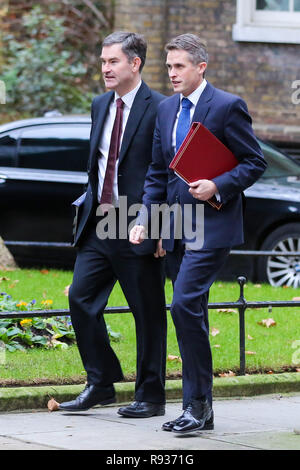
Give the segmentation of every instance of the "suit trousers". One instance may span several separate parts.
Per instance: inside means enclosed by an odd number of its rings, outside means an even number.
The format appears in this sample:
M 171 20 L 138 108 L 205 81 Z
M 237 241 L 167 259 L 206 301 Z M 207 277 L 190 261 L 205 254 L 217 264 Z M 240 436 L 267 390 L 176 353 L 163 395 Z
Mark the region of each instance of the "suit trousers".
M 168 253 L 168 264 L 174 290 L 171 313 L 175 328 L 182 361 L 183 393 L 183 408 L 185 408 L 192 399 L 198 399 L 206 397 L 212 405 L 212 384 L 213 372 L 211 351 L 209 339 L 208 302 L 210 288 L 226 260 L 229 253 L 229 248 L 197 250 L 186 250 L 179 241 L 176 251 Z
M 94 220 L 90 225 L 78 250 L 74 271 L 73 281 L 69 291 L 69 300 L 71 317 L 81 358 L 87 374 L 88 383 L 106 386 L 123 380 L 123 375 L 120 363 L 110 344 L 103 313 L 114 285 L 118 280 L 135 320 L 137 357 L 136 374 L 135 400 L 162 404 L 165 400 L 166 329 L 166 312 L 164 290 L 164 278 L 163 259 L 157 259 L 152 254 L 139 256 L 133 252 L 127 239 L 108 239 L 100 240 L 96 233 L 96 224 Z

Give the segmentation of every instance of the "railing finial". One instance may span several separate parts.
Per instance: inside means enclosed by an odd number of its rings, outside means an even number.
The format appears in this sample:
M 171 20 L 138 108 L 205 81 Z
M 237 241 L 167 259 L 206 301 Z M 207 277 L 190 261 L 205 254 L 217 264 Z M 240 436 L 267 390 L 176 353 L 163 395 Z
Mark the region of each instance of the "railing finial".
M 240 286 L 240 299 L 244 299 L 244 287 L 247 282 L 247 278 L 244 276 L 239 276 L 237 279 L 238 282 Z

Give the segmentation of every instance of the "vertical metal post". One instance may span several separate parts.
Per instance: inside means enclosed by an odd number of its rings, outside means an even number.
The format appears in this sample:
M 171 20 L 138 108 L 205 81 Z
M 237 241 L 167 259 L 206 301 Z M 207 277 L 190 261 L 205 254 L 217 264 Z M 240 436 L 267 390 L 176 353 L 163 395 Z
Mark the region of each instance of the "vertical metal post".
M 247 303 L 244 294 L 244 286 L 247 280 L 244 276 L 238 276 L 238 282 L 240 286 L 240 296 L 238 300 L 239 304 L 243 304 L 238 307 L 239 313 L 239 332 L 240 352 L 240 375 L 245 375 L 246 362 L 245 359 L 245 311 L 247 307 Z

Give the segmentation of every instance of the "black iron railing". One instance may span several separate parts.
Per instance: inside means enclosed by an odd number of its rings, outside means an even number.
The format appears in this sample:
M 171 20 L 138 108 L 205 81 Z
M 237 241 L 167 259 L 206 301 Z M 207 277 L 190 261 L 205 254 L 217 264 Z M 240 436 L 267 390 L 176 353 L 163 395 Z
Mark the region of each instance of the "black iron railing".
M 49 242 L 27 241 L 3 241 L 7 247 L 39 247 L 48 248 L 46 247 L 53 248 L 73 248 L 73 245 L 71 243 L 63 242 Z M 255 250 L 231 250 L 229 255 L 233 255 L 256 256 L 300 256 L 300 251 L 281 251 Z
M 239 343 L 240 357 L 239 359 L 240 365 L 239 375 L 245 375 L 246 367 L 245 333 L 245 318 L 246 310 L 248 309 L 276 307 L 300 307 L 300 301 L 247 301 L 244 295 L 244 287 L 246 283 L 246 278 L 243 276 L 239 276 L 237 280 L 240 288 L 240 294 L 238 300 L 234 302 L 208 303 L 208 309 L 225 309 L 229 308 L 238 309 L 239 315 Z M 22 319 L 27 318 L 33 318 L 37 317 L 46 318 L 58 316 L 67 316 L 70 314 L 69 310 L 64 309 L 60 310 L 37 310 L 29 311 L 7 312 L 0 312 L 0 318 L 18 318 Z M 105 307 L 104 314 L 131 313 L 129 306 L 120 306 L 118 307 Z M 168 304 L 165 309 L 170 310 L 170 305 Z

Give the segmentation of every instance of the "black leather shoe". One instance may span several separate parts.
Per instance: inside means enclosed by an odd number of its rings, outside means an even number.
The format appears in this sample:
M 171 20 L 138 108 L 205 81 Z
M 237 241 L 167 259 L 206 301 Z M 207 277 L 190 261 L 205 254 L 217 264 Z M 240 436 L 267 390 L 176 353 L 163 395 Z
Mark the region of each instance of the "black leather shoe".
M 162 430 L 170 432 L 172 431 L 174 426 L 181 420 L 182 416 L 180 416 L 180 417 L 174 420 L 170 421 L 167 422 L 162 425 Z M 203 431 L 212 430 L 214 429 L 214 415 L 212 410 L 211 418 L 206 421 L 204 426 L 201 430 Z
M 207 422 L 211 419 L 213 414 L 212 409 L 207 399 L 202 400 L 192 400 L 191 402 L 184 411 L 181 417 L 177 418 L 172 430 L 172 432 L 180 434 L 186 434 L 202 430 Z
M 94 406 L 99 404 L 101 405 L 105 405 L 116 402 L 114 388 L 113 386 L 107 387 L 103 387 L 91 384 L 92 385 L 86 385 L 85 389 L 82 391 L 76 399 L 68 402 L 64 402 L 59 405 L 59 410 L 66 411 L 85 411 Z
M 119 414 L 126 417 L 139 418 L 146 418 L 154 416 L 161 416 L 165 414 L 165 404 L 157 404 L 146 402 L 135 401 L 130 405 L 125 407 L 121 407 L 118 411 L 118 415 Z

